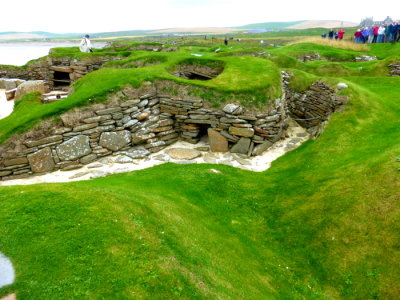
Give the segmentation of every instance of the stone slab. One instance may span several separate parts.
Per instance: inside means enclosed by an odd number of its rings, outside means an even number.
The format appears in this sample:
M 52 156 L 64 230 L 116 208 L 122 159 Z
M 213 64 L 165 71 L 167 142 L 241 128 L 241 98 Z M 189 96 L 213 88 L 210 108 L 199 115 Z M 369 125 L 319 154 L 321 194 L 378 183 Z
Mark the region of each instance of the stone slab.
M 210 148 L 212 152 L 226 152 L 229 150 L 228 145 L 228 140 L 214 129 L 209 128 L 207 132 L 208 132 L 208 136 L 209 140 Z
M 87 155 L 91 153 L 92 151 L 89 144 L 89 140 L 90 140 L 88 136 L 80 135 L 78 135 L 57 146 L 56 150 L 60 160 L 65 161 L 69 161 L 74 160 Z
M 49 172 L 53 170 L 54 170 L 55 164 L 54 160 L 52 156 L 52 152 L 50 147 L 49 147 L 42 149 L 32 154 L 29 154 L 27 158 L 28 158 L 31 169 L 34 173 L 38 173 Z
M 130 143 L 131 143 L 131 133 L 126 130 L 122 130 L 124 131 L 112 132 L 106 132 L 101 134 L 99 145 L 112 151 L 117 151 L 121 149 Z

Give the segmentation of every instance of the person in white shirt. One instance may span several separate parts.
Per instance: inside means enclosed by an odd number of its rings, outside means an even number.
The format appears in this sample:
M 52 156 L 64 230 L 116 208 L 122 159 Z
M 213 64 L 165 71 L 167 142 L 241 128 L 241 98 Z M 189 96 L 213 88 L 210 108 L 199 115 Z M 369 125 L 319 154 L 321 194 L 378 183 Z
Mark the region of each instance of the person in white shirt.
M 385 33 L 385 29 L 386 29 L 384 25 L 381 25 L 378 30 L 378 34 L 377 43 L 383 43 L 384 41 Z
M 89 35 L 85 35 L 85 37 L 81 40 L 80 44 L 80 48 L 79 46 L 81 52 L 93 52 L 91 43 Z

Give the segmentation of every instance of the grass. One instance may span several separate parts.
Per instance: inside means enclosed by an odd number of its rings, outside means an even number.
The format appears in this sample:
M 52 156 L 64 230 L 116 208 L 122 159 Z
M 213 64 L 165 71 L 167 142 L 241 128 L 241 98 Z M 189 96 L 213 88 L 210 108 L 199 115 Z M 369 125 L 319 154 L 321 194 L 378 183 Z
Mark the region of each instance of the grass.
M 320 37 L 305 37 L 307 38 L 302 38 L 292 42 L 292 44 L 305 43 L 310 43 L 327 46 L 340 49 L 350 50 L 354 51 L 365 52 L 369 51 L 369 46 L 366 44 L 357 44 L 350 40 L 330 40 L 326 38 L 324 39 Z
M 316 49 L 331 57 L 350 57 L 358 52 L 305 43 L 274 50 L 270 58 L 242 57 L 205 55 L 205 59 L 225 62 L 225 73 L 203 86 L 216 89 L 234 84 L 258 88 L 263 81 L 278 78 L 273 74 L 283 68 L 295 74 L 292 83 L 297 89 L 304 89 L 310 83 L 320 78 L 333 85 L 339 81 L 348 83 L 350 101 L 343 111 L 333 115 L 324 133 L 316 140 L 311 140 L 277 160 L 267 172 L 254 173 L 220 165 L 181 165 L 167 164 L 149 169 L 82 182 L 28 186 L 0 187 L 0 250 L 12 259 L 17 271 L 17 283 L 0 290 L 0 296 L 16 291 L 19 299 L 322 299 L 396 299 L 400 293 L 398 261 L 400 257 L 398 235 L 400 231 L 399 182 L 400 133 L 399 78 L 385 76 L 386 65 L 396 60 L 397 45 L 372 45 L 369 54 L 377 55 L 381 61 L 360 63 L 320 61 L 301 63 L 294 58 L 297 54 Z M 109 69 L 94 72 L 77 82 L 76 91 L 70 98 L 72 106 L 84 103 L 122 85 L 160 78 L 172 80 L 167 69 L 188 57 L 181 52 L 159 65 L 138 69 L 115 70 Z M 36 109 L 45 108 L 44 116 L 69 107 L 40 106 L 33 96 L 28 96 L 16 106 L 16 112 L 5 122 L 0 121 L 0 133 L 12 132 L 12 126 L 24 115 L 37 117 Z M 222 174 L 211 173 L 210 168 L 217 168 Z

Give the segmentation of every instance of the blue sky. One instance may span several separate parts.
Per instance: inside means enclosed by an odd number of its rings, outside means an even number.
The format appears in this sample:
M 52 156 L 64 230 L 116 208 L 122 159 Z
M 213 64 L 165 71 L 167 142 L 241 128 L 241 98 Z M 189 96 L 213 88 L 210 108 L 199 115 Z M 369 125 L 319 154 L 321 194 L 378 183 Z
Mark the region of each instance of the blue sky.
M 7 31 L 35 31 L 40 30 L 60 33 L 65 32 L 96 32 L 141 29 L 154 29 L 184 27 L 217 27 L 238 26 L 253 23 L 276 21 L 316 20 L 322 19 L 359 22 L 362 18 L 371 16 L 378 20 L 382 19 L 389 15 L 396 18 L 391 8 L 398 7 L 397 1 L 388 0 L 383 3 L 375 2 L 373 6 L 367 1 L 360 1 L 338 0 L 333 1 L 311 0 L 287 0 L 283 1 L 275 0 L 179 0 L 149 0 L 145 1 L 125 0 L 112 0 L 107 2 L 99 0 L 66 0 L 62 1 L 46 0 L 20 0 L 18 1 L 2 1 L 1 7 L 2 15 L 0 19 L 0 32 Z

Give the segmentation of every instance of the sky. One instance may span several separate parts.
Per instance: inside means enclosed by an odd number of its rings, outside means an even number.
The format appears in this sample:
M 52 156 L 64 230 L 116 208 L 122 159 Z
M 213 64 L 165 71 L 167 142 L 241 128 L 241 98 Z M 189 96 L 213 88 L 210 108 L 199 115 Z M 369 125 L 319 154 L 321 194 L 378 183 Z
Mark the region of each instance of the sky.
M 373 5 L 367 0 L 362 1 L 340 0 L 329 1 L 317 0 L 276 0 L 272 1 L 268 0 L 146 0 L 142 1 L 128 0 L 56 0 L 20 0 L 16 1 L 2 1 L 1 7 L 2 15 L 0 19 L 0 32 L 13 31 L 29 32 L 34 31 L 44 31 L 58 33 L 106 32 L 139 29 L 158 29 L 184 27 L 227 27 L 266 22 L 308 20 L 328 20 L 351 21 L 358 23 L 365 17 L 372 17 L 376 20 L 382 20 L 388 15 L 394 18 L 398 18 L 399 11 L 391 8 L 399 7 L 396 0 L 386 0 L 381 6 L 378 2 Z

